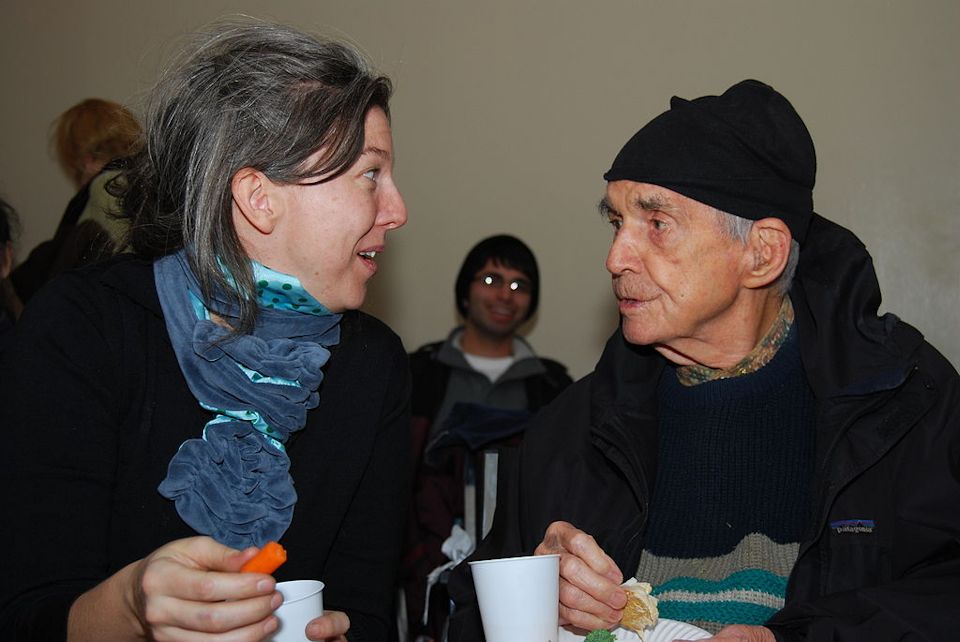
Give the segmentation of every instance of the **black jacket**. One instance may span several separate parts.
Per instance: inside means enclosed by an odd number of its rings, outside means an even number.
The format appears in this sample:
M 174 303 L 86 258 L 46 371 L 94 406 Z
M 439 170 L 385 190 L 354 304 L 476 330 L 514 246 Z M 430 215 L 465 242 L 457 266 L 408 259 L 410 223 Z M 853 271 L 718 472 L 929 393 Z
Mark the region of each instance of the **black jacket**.
M 0 540 L 6 548 L 0 585 L 0 640 L 63 640 L 68 610 L 75 597 L 126 565 L 174 539 L 196 535 L 157 489 L 173 454 L 184 440 L 198 437 L 211 415 L 201 408 L 187 386 L 171 346 L 155 288 L 152 263 L 126 256 L 56 278 L 31 301 L 15 330 L 14 344 L 0 356 L 0 426 L 9 455 L 0 472 Z M 286 444 L 298 498 L 291 526 L 281 540 L 290 558 L 275 574 L 278 580 L 313 578 L 325 581 L 324 606 L 349 613 L 351 642 L 387 640 L 394 618 L 395 581 L 408 496 L 409 369 L 400 339 L 383 324 L 363 313 L 347 312 L 341 322 L 341 339 L 326 366 L 319 407 L 308 412 L 306 426 Z
M 767 623 L 781 642 L 926 640 L 938 642 L 960 638 L 960 383 L 956 370 L 913 329 L 892 315 L 876 316 L 880 295 L 871 260 L 863 245 L 848 231 L 816 215 L 804 245 L 792 294 L 803 364 L 817 401 L 817 458 L 811 520 L 788 584 L 785 607 Z M 656 382 L 666 361 L 651 349 L 628 344 L 619 331 L 609 341 L 594 373 L 579 381 L 534 419 L 519 453 L 502 459 L 497 512 L 491 533 L 475 555 L 476 559 L 528 554 L 538 545 L 549 522 L 565 520 L 593 535 L 628 578 L 637 569 L 653 481 L 656 477 L 657 431 Z M 469 569 L 462 563 L 451 582 L 451 592 L 460 606 L 451 623 L 451 641 L 482 640 Z M 829 524 L 850 519 L 872 520 L 875 527 L 850 531 Z

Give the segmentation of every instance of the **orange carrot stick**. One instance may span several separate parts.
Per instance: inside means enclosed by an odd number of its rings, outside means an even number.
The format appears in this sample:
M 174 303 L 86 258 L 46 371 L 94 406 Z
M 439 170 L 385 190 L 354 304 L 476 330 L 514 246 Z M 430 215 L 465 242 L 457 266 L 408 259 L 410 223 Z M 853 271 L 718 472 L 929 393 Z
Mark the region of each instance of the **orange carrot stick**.
M 287 558 L 287 554 L 284 548 L 278 543 L 274 541 L 270 541 L 264 545 L 258 553 L 241 567 L 240 572 L 250 572 L 271 574 L 285 562 Z

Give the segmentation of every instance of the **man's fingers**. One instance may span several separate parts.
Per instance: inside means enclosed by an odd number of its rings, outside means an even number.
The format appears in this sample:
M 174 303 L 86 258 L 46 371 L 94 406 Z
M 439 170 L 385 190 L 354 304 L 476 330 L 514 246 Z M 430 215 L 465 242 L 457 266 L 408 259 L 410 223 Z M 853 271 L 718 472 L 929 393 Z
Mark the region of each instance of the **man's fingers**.
M 602 549 L 591 535 L 578 530 L 570 534 L 564 544 L 566 549 L 587 563 L 593 571 L 606 577 L 618 584 L 623 581 L 622 575 L 619 569 L 613 561 Z
M 562 580 L 560 584 L 560 615 L 576 625 L 589 630 L 600 628 L 608 628 L 618 623 L 622 615 L 622 609 L 613 608 L 597 599 L 573 584 Z
M 550 524 L 546 529 L 543 540 L 537 548 L 538 554 L 552 554 L 564 551 L 563 540 L 570 535 L 568 534 L 578 530 L 567 522 L 559 521 Z
M 574 586 L 597 602 L 612 610 L 620 610 L 626 605 L 626 594 L 617 582 L 613 581 L 607 576 L 598 573 L 581 558 L 570 554 L 561 555 L 560 564 L 560 575 L 563 580 Z
M 594 571 L 609 578 L 613 582 L 618 584 L 623 581 L 622 574 L 617 566 L 596 542 L 592 536 L 578 529 L 568 522 L 558 521 L 550 524 L 545 532 L 543 540 L 537 548 L 535 554 L 563 553 L 567 552 L 581 559 Z

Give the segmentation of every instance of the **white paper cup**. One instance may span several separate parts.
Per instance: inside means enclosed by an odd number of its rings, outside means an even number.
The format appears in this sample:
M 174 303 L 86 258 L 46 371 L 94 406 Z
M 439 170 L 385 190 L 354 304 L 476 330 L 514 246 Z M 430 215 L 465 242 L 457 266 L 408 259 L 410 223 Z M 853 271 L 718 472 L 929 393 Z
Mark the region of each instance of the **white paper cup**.
M 477 594 L 486 642 L 557 642 L 558 633 L 559 575 L 559 555 L 543 555 L 469 562 Z
M 296 580 L 277 583 L 276 589 L 283 597 L 283 604 L 274 612 L 279 620 L 279 627 L 270 640 L 274 642 L 303 642 L 307 641 L 305 630 L 308 623 L 312 620 L 323 615 L 322 591 L 324 587 L 324 583 L 316 580 Z

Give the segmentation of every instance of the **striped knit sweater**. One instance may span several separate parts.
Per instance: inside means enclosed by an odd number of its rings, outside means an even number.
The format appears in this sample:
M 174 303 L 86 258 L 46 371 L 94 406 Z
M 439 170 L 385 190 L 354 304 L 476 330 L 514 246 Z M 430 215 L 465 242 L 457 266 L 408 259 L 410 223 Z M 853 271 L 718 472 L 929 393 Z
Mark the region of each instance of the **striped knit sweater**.
M 660 602 L 661 617 L 691 622 L 714 633 L 729 623 L 761 624 L 783 605 L 787 578 L 796 560 L 800 538 L 807 522 L 814 451 L 814 401 L 801 365 L 794 327 L 771 360 L 758 370 L 737 377 L 708 381 L 689 387 L 679 384 L 675 368 L 666 369 L 658 388 L 660 420 L 659 463 L 637 579 L 651 583 Z

